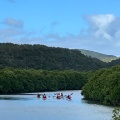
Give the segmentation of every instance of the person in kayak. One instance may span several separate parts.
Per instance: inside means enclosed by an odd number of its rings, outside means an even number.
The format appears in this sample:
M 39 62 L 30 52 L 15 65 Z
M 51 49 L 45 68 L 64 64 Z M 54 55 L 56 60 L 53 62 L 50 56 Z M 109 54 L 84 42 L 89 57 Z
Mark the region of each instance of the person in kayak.
M 46 99 L 47 98 L 45 93 L 44 95 L 43 93 L 43 99 Z
M 68 95 L 66 98 L 70 100 L 71 99 L 71 95 Z
M 59 99 L 61 99 L 61 97 L 60 93 L 58 93 L 56 98 Z
M 38 92 L 37 97 L 38 98 L 40 98 L 40 94 Z
M 61 93 L 61 98 L 63 98 L 63 93 Z

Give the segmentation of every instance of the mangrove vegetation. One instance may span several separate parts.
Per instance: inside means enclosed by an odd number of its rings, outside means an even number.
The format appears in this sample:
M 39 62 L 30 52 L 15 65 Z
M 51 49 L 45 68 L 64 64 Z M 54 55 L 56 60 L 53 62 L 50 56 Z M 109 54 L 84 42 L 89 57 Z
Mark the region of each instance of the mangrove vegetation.
M 0 69 L 0 94 L 12 94 L 17 93 L 34 92 L 49 91 L 66 90 L 80 90 L 84 85 L 87 81 L 85 73 L 77 71 L 54 71 L 40 70 L 28 69 L 30 70 L 22 69 L 16 69 L 10 68 Z
M 103 104 L 110 105 L 120 105 L 120 66 L 114 66 L 114 67 L 107 69 L 107 68 L 99 70 L 96 71 L 91 73 L 91 75 L 89 75 L 88 80 L 88 81 L 82 89 L 82 94 L 84 95 L 85 99 L 97 101 Z

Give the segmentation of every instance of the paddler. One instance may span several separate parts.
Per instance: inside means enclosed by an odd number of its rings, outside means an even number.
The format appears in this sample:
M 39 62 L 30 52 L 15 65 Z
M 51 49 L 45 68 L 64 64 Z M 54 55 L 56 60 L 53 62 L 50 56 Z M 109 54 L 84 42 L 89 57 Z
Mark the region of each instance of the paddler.
M 47 98 L 45 93 L 44 95 L 43 93 L 43 99 L 46 99 Z
M 40 94 L 38 92 L 37 97 L 40 98 Z
M 56 98 L 59 99 L 61 99 L 61 97 L 60 93 L 58 93 Z
M 71 95 L 69 95 L 68 94 L 67 99 L 71 99 Z
M 63 93 L 61 93 L 61 98 L 63 98 Z

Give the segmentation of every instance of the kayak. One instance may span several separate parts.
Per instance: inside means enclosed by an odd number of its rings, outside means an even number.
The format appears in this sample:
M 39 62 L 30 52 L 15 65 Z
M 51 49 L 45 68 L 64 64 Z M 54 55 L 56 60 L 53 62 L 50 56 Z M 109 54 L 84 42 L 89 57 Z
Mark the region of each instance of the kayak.
M 48 98 L 44 98 L 43 96 L 43 100 L 46 100 Z
M 63 98 L 60 96 L 55 97 L 58 99 L 59 99 Z

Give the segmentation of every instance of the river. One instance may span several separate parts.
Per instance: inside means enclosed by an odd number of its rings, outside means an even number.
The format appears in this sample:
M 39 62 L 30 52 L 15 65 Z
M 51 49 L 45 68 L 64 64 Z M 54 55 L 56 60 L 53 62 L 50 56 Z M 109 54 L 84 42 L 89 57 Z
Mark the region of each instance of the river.
M 45 92 L 47 96 L 47 98 L 48 99 L 44 100 L 41 98 L 38 99 L 36 96 L 37 92 L 36 94 L 20 95 L 0 95 L 0 120 L 112 120 L 112 113 L 113 107 L 105 106 L 97 104 L 90 103 L 84 100 L 83 101 L 83 96 L 79 93 L 82 91 L 78 90 L 73 90 L 75 91 L 60 91 L 65 95 L 67 95 L 73 93 L 72 96 L 72 100 L 61 99 L 57 100 L 54 96 L 54 93 L 57 93 L 55 92 Z

